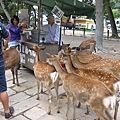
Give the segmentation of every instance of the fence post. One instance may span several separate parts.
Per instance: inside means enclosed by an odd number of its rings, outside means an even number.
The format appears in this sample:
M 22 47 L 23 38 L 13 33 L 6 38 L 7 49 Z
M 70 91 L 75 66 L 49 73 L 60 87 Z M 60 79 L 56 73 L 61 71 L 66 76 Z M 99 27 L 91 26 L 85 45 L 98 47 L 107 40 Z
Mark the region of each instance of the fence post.
M 73 26 L 73 37 L 74 35 L 75 28 Z
M 107 30 L 107 38 L 109 41 L 109 30 Z
M 83 28 L 83 36 L 85 39 L 85 28 Z
M 64 28 L 64 36 L 65 34 L 65 26 Z

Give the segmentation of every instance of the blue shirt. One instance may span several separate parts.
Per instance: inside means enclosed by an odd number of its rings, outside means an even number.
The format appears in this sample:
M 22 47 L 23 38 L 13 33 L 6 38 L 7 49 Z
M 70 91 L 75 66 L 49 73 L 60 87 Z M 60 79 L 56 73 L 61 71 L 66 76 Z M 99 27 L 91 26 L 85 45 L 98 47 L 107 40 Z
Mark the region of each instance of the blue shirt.
M 12 42 L 18 40 L 20 40 L 21 39 L 20 34 L 22 27 L 23 26 L 18 27 L 14 25 L 11 23 L 8 25 L 9 33 L 10 31 L 10 36 L 11 36 L 8 42 Z
M 60 30 L 58 25 L 57 24 L 53 24 L 52 26 L 49 24 L 45 24 L 47 25 L 40 25 L 40 29 L 48 33 L 47 40 L 44 42 L 50 42 L 57 41 L 59 43 L 60 34 Z
M 9 34 L 8 31 L 7 31 L 2 23 L 0 23 L 0 57 L 2 54 L 2 38 L 7 38 Z

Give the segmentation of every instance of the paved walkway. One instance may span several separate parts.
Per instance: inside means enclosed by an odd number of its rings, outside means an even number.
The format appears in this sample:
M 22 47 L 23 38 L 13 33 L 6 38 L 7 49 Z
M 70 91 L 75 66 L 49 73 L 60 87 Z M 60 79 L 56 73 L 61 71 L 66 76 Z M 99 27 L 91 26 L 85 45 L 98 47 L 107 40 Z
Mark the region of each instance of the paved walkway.
M 67 103 L 66 97 L 63 95 L 61 94 L 64 94 L 64 91 L 61 85 L 59 88 L 60 102 L 61 109 L 59 115 L 56 111 L 56 104 L 55 91 L 56 90 L 52 89 L 53 96 L 54 96 L 52 104 L 52 113 L 51 115 L 47 115 L 48 101 L 48 96 L 45 86 L 44 88 L 45 94 L 40 94 L 40 100 L 36 100 L 37 94 L 37 86 L 33 72 L 25 68 L 21 68 L 21 71 L 22 73 L 19 77 L 20 86 L 14 85 L 12 82 L 12 75 L 10 70 L 8 70 L 6 71 L 6 75 L 8 87 L 8 92 L 10 100 L 10 105 L 11 105 L 15 108 L 15 112 L 12 117 L 11 120 L 64 120 L 66 111 Z M 77 120 L 93 120 L 97 118 L 97 117 L 93 111 L 91 109 L 90 114 L 91 115 L 86 115 L 85 112 L 86 112 L 86 108 L 85 105 L 82 105 L 81 108 L 76 108 L 76 114 Z M 71 43 L 73 46 L 76 45 L 78 46 L 80 42 L 81 42 L 86 39 L 81 37 L 66 36 L 62 36 L 63 39 L 65 43 L 69 43 L 71 38 L 72 42 Z M 1 102 L 0 104 L 0 120 L 5 120 L 5 119 L 2 112 L 3 112 L 3 108 Z M 70 109 L 69 116 L 69 120 L 72 120 L 72 109 Z M 120 120 L 120 114 L 118 116 L 118 120 Z M 105 42 L 105 45 L 108 45 L 107 42 Z M 117 43 L 116 46 L 118 46 L 117 48 L 119 47 Z M 81 39 L 81 41 L 79 40 L 77 39 Z M 110 47 L 110 42 L 109 45 Z M 118 112 L 120 113 L 120 111 Z M 76 42 L 77 41 L 79 42 Z
M 15 112 L 11 120 L 64 120 L 66 111 L 67 104 L 66 97 L 61 94 L 64 94 L 64 91 L 61 85 L 59 88 L 60 102 L 61 109 L 59 110 L 62 111 L 58 114 L 56 111 L 56 104 L 55 91 L 56 90 L 52 89 L 53 97 L 54 95 L 52 106 L 52 113 L 51 115 L 47 115 L 48 101 L 48 95 L 45 87 L 44 86 L 44 90 L 46 94 L 40 94 L 40 100 L 36 100 L 37 94 L 36 96 L 37 90 L 35 78 L 33 74 L 34 73 L 29 70 L 24 68 L 20 68 L 22 73 L 19 77 L 20 86 L 19 87 L 16 85 L 12 84 L 12 75 L 10 70 L 8 70 L 6 71 L 6 75 L 8 87 L 8 92 L 10 100 L 10 105 L 11 105 L 15 108 Z M 83 104 L 81 108 L 76 108 L 76 110 L 77 120 L 93 120 L 93 118 L 97 118 L 93 111 L 91 109 L 90 115 L 86 115 L 84 114 L 86 110 L 85 106 Z M 5 120 L 4 116 L 0 115 L 0 120 Z M 1 113 L 3 111 L 2 104 L 0 104 L 0 109 Z M 71 109 L 69 115 L 71 119 L 72 117 L 72 111 Z

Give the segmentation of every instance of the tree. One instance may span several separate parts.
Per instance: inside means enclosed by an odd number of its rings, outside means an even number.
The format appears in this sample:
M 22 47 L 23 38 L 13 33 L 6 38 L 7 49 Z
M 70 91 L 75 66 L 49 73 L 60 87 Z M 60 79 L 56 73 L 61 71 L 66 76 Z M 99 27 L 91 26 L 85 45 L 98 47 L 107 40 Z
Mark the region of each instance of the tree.
M 112 36 L 110 37 L 118 38 L 118 34 L 115 22 L 112 10 L 110 4 L 110 0 L 104 0 L 104 4 L 105 4 L 108 15 L 109 20 L 110 20 L 112 31 Z
M 95 38 L 96 42 L 96 46 L 98 50 L 102 50 L 103 48 L 103 0 L 96 0 L 96 33 Z
M 0 0 L 0 3 L 2 8 L 8 19 L 10 22 L 11 17 L 10 19 L 10 15 L 5 7 L 4 1 L 2 0 Z

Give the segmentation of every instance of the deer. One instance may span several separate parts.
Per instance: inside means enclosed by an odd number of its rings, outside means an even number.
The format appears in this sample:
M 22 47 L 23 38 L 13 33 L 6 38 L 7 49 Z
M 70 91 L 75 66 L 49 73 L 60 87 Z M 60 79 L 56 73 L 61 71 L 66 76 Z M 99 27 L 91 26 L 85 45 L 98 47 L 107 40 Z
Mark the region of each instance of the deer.
M 61 50 L 58 52 L 59 57 L 61 57 L 66 53 L 70 53 L 72 49 L 71 50 L 70 44 L 65 44 L 62 42 Z
M 39 100 L 39 96 L 40 84 L 41 82 L 41 93 L 43 93 L 43 86 L 42 81 L 46 82 L 45 83 L 45 85 L 47 89 L 49 96 L 49 108 L 47 113 L 50 114 L 51 114 L 51 103 L 53 95 L 52 94 L 51 90 L 52 80 L 54 80 L 54 85 L 56 93 L 57 103 L 57 111 L 59 114 L 59 101 L 58 92 L 59 78 L 57 73 L 56 72 L 55 68 L 47 63 L 48 62 L 44 62 L 39 60 L 39 56 L 40 50 L 44 50 L 46 48 L 43 46 L 38 46 L 34 45 L 33 47 L 33 51 L 34 50 L 36 54 L 35 61 L 36 61 L 34 65 L 34 74 L 36 78 L 37 86 L 37 91 L 38 89 L 37 96 L 37 100 Z M 31 47 L 30 49 L 32 49 Z
M 120 81 L 114 74 L 100 70 L 94 69 L 79 68 L 75 68 L 72 64 L 71 57 L 70 59 L 70 54 L 65 54 L 67 55 L 63 57 L 61 61 L 65 64 L 66 70 L 67 68 L 68 73 L 74 73 L 82 77 L 92 78 L 98 80 L 102 82 L 115 94 L 116 94 L 116 95 L 120 93 Z M 116 101 L 118 105 L 116 109 L 117 112 L 118 110 L 119 105 L 117 101 Z M 87 107 L 87 114 L 89 114 L 89 110 Z M 118 115 L 115 115 L 115 119 L 117 116 Z M 77 106 L 80 107 L 80 104 Z
M 9 70 L 10 69 L 12 73 L 13 79 L 13 84 L 15 84 L 15 75 L 16 77 L 17 86 L 20 86 L 18 79 L 18 76 L 17 71 L 20 67 L 20 55 L 19 51 L 14 48 L 8 48 L 8 41 L 6 40 L 1 41 L 3 42 L 2 45 L 3 58 L 4 60 L 5 70 Z
M 105 120 L 113 120 L 113 116 L 111 116 L 110 111 L 111 109 L 114 110 L 116 105 L 116 98 L 114 94 L 103 82 L 85 77 L 78 76 L 77 74 L 72 73 L 68 73 L 63 70 L 59 62 L 59 60 L 58 56 L 54 55 L 47 54 L 47 60 L 46 60 L 49 64 L 54 66 L 59 75 L 59 76 L 63 82 L 63 87 L 66 92 L 67 96 L 68 106 L 67 104 L 66 120 L 68 120 L 68 115 L 70 104 L 70 97 L 74 98 L 73 99 L 73 120 L 77 119 L 76 118 L 75 113 L 75 100 L 77 100 L 81 102 L 82 103 L 89 103 L 91 107 L 100 119 Z
M 75 54 L 71 54 L 71 58 L 73 66 L 76 68 L 83 68 L 92 69 L 96 69 L 103 70 L 104 71 L 113 73 L 114 75 L 120 79 L 120 61 L 119 60 L 114 58 L 102 59 L 98 61 L 92 62 L 88 64 L 82 64 L 76 56 Z
M 104 71 L 113 73 L 114 75 L 120 79 L 120 66 L 119 68 L 120 64 L 120 61 L 118 59 L 112 58 L 104 59 L 94 62 L 87 64 L 81 64 L 81 63 L 74 54 L 71 54 L 71 58 L 73 66 L 76 68 L 81 68 L 94 69 L 98 69 Z
M 96 53 L 95 45 L 96 47 L 96 41 L 93 39 L 88 39 L 90 40 L 83 41 L 79 46 L 81 50 L 90 49 L 90 44 L 93 43 L 94 45 L 94 50 Z
M 20 86 L 18 79 L 18 76 L 17 71 L 20 67 L 20 55 L 19 51 L 14 48 L 8 48 L 7 50 L 3 50 L 3 56 L 5 68 L 5 70 L 9 70 L 10 69 L 12 73 L 13 77 L 13 84 L 15 84 L 15 77 L 16 75 L 17 86 Z
M 82 50 L 81 51 L 79 47 L 72 47 L 71 49 L 70 44 L 65 44 L 62 42 L 61 50 L 58 52 L 59 57 L 61 57 L 65 54 L 67 53 L 71 53 L 73 50 L 76 54 L 77 55 L 79 56 L 84 55 L 88 55 L 93 53 L 89 50 L 88 49 Z
M 89 55 L 93 53 L 91 51 L 87 49 L 83 50 L 79 50 L 81 49 L 78 47 L 76 47 L 75 50 L 76 55 L 78 56 Z M 74 50 L 73 48 L 75 47 L 71 48 Z M 70 53 L 70 52 L 69 51 L 69 53 Z
M 79 55 L 80 56 L 76 55 L 78 59 L 81 63 L 88 63 L 98 61 L 102 59 L 99 55 L 95 54 L 89 54 L 85 55 L 81 55 L 83 56 Z M 75 52 L 75 54 L 76 54 L 76 53 Z

